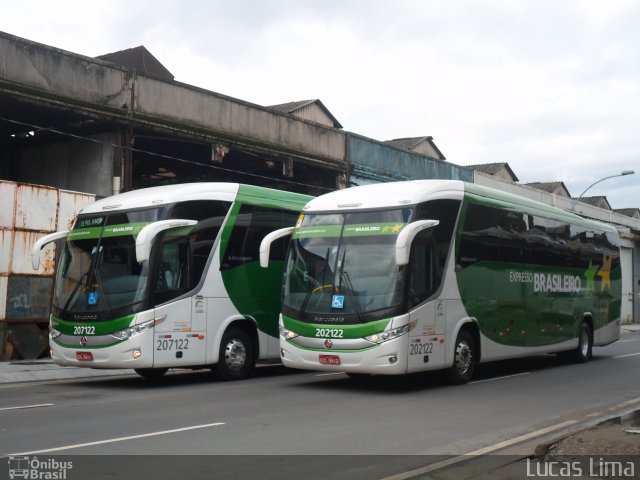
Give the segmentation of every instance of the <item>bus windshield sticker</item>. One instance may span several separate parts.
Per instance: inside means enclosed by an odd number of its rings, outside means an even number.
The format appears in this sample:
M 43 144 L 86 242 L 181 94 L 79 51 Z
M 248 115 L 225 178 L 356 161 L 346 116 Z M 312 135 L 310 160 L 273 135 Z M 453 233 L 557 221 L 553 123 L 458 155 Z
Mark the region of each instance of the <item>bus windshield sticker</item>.
M 89 292 L 87 295 L 87 305 L 97 305 L 98 303 L 98 292 L 94 291 L 93 292 Z
M 401 223 L 391 223 L 359 224 L 352 224 L 344 226 L 344 232 L 341 225 L 316 225 L 296 228 L 293 235 L 294 239 L 307 238 L 339 237 L 341 234 L 345 237 L 367 236 L 378 235 L 396 235 L 400 233 L 405 224 Z
M 334 295 L 333 294 L 331 307 L 335 309 L 343 309 L 344 307 L 344 295 Z

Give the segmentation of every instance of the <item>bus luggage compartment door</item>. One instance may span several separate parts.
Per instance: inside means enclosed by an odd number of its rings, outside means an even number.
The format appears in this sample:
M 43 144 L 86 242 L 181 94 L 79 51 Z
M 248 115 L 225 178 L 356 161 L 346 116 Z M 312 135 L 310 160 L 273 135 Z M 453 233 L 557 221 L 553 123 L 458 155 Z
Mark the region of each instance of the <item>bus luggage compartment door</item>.
M 195 296 L 178 300 L 156 308 L 155 313 L 155 319 L 165 317 L 163 321 L 155 326 L 154 337 L 154 367 L 182 367 L 204 365 L 206 348 L 205 334 L 206 302 L 202 296 Z

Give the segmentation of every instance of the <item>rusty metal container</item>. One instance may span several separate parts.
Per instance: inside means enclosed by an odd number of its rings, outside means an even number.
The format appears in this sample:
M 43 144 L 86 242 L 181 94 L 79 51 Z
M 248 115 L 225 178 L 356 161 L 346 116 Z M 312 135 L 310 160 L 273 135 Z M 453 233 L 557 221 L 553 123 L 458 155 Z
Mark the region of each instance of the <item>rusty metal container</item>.
M 70 228 L 75 217 L 82 208 L 95 200 L 95 195 L 69 191 L 48 187 L 0 180 L 0 359 L 31 359 L 45 355 L 47 351 L 47 327 L 51 301 L 55 263 L 55 244 L 48 245 L 43 251 L 43 260 L 38 271 L 32 270 L 30 258 L 31 247 L 38 238 L 46 234 Z

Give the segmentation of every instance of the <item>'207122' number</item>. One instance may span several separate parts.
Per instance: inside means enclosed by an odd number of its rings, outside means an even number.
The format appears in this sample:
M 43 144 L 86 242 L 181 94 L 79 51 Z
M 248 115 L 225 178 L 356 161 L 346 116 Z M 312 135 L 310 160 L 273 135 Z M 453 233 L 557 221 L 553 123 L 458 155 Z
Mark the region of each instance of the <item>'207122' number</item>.
M 189 339 L 156 339 L 156 350 L 160 351 L 173 350 L 187 350 L 189 347 Z

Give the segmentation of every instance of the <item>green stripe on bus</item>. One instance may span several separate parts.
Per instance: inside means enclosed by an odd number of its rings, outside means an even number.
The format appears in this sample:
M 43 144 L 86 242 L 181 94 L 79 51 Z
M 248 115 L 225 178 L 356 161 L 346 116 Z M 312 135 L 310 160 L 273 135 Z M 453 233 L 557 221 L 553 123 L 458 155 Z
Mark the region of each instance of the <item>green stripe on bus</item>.
M 116 318 L 111 320 L 91 322 L 84 321 L 74 322 L 66 321 L 54 316 L 51 319 L 51 324 L 53 328 L 66 335 L 91 336 L 84 333 L 77 333 L 76 327 L 81 327 L 85 329 L 88 326 L 95 327 L 95 332 L 91 335 L 105 335 L 120 331 L 130 326 L 135 316 L 135 314 Z
M 326 324 L 312 324 L 296 320 L 286 316 L 282 315 L 284 327 L 302 336 L 314 338 L 326 338 L 315 335 L 318 330 L 325 330 L 329 328 L 343 330 L 343 335 L 339 338 L 344 339 L 355 339 L 362 338 L 383 332 L 388 326 L 392 319 L 389 318 L 363 324 L 351 324 L 345 325 L 336 323 Z
M 138 223 L 123 224 L 106 226 L 104 229 L 101 227 L 93 227 L 77 229 L 71 231 L 68 238 L 70 240 L 95 239 L 101 237 L 113 237 L 129 235 L 137 235 L 150 222 L 136 222 Z
M 406 224 L 398 223 L 388 222 L 384 223 L 352 224 L 344 226 L 344 233 L 342 230 L 342 225 L 325 225 L 298 227 L 294 230 L 293 239 L 308 238 L 306 237 L 317 238 L 333 238 L 338 237 L 342 234 L 345 237 L 372 236 L 379 235 L 397 235 Z

